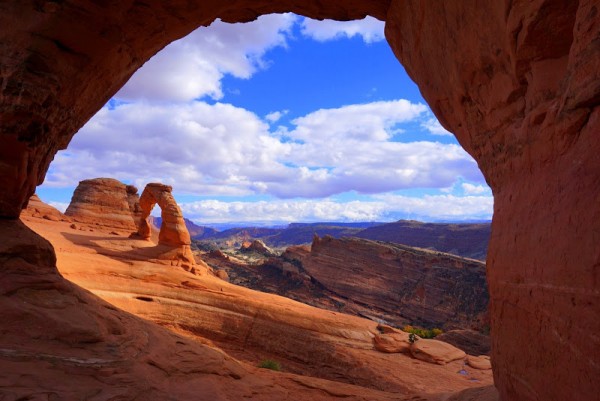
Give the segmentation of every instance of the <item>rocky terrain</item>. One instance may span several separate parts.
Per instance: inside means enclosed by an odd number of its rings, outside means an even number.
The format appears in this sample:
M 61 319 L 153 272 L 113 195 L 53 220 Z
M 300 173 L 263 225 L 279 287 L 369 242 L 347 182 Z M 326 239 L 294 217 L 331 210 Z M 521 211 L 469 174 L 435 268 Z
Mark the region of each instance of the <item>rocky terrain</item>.
M 196 236 L 192 235 L 200 248 L 219 248 L 223 249 L 239 247 L 243 242 L 259 239 L 269 246 L 283 248 L 294 245 L 310 244 L 314 235 L 329 236 L 336 238 L 347 237 L 356 237 L 419 247 L 481 260 L 485 260 L 490 232 L 490 224 L 486 223 L 478 224 L 457 224 L 427 223 L 412 221 L 401 220 L 393 223 L 293 223 L 284 228 L 271 228 L 245 227 L 225 230 L 220 232 L 204 229 Z M 188 228 L 193 229 L 195 225 L 189 223 Z
M 429 249 L 474 259 L 485 260 L 492 226 L 488 223 L 474 224 L 458 224 L 426 223 L 415 221 L 401 220 L 396 222 L 384 224 L 364 229 L 352 236 L 379 241 L 391 242 L 411 246 Z
M 108 261 L 87 247 L 109 237 L 82 231 L 77 242 L 65 239 L 71 223 L 39 219 L 37 228 L 55 247 L 20 222 L 19 217 L 44 177 L 58 150 L 65 149 L 78 130 L 117 92 L 138 68 L 169 43 L 218 18 L 226 22 L 246 22 L 268 13 L 293 12 L 316 19 L 354 20 L 370 15 L 385 22 L 385 38 L 440 122 L 476 160 L 494 194 L 494 215 L 487 257 L 494 380 L 503 401 L 594 399 L 600 391 L 599 291 L 600 219 L 600 76 L 600 20 L 597 0 L 564 1 L 526 0 L 480 2 L 424 0 L 241 1 L 231 2 L 207 1 L 190 8 L 190 2 L 114 2 L 103 8 L 92 2 L 11 1 L 0 2 L 0 134 L 0 260 L 2 275 L 0 305 L 5 323 L 1 331 L 3 390 L 12 399 L 91 398 L 90 394 L 123 399 L 270 399 L 303 398 L 390 399 L 389 394 L 359 393 L 357 388 L 264 373 L 248 374 L 252 369 L 235 370 L 238 362 L 116 309 L 60 276 L 55 267 L 55 249 L 65 257 L 71 249 L 73 267 L 88 262 L 101 266 Z M 128 260 L 106 263 L 127 270 L 105 275 L 105 281 L 125 279 L 135 273 Z M 438 389 L 443 375 L 429 373 L 429 378 L 405 375 L 414 381 Z M 385 379 L 399 370 L 395 368 L 380 372 Z M 481 390 L 459 397 L 483 397 Z M 123 296 L 124 304 L 141 302 Z M 173 285 L 183 287 L 182 280 L 174 280 Z
M 447 393 L 491 384 L 491 369 L 473 368 L 462 350 L 425 339 L 414 347 L 378 350 L 375 343 L 403 334 L 365 319 L 318 309 L 284 298 L 235 286 L 206 272 L 192 272 L 153 257 L 155 244 L 149 241 L 110 234 L 104 226 L 89 225 L 94 231 L 73 229 L 69 223 L 24 215 L 25 224 L 47 237 L 57 251 L 57 265 L 61 275 L 90 292 L 67 282 L 63 285 L 52 271 L 53 260 L 39 254 L 36 264 L 47 259 L 46 287 L 31 291 L 13 288 L 14 295 L 2 298 L 7 316 L 23 316 L 11 323 L 11 329 L 38 324 L 42 316 L 34 313 L 37 307 L 44 311 L 46 330 L 59 332 L 58 336 L 39 335 L 38 349 L 19 347 L 18 338 L 4 336 L 0 356 L 0 369 L 10 373 L 4 383 L 25 382 L 25 370 L 45 361 L 53 364 L 36 375 L 36 386 L 46 393 L 68 398 L 80 398 L 84 392 L 92 390 L 99 395 L 134 399 L 145 394 L 143 399 L 195 399 L 193 393 L 202 394 L 201 399 L 270 399 L 290 396 L 319 399 L 406 400 L 410 399 L 435 400 L 447 399 Z M 3 394 L 18 398 L 27 394 L 27 387 L 2 384 L 0 390 Z M 263 359 L 274 359 L 282 365 L 282 373 L 255 368 Z M 88 379 L 67 386 L 66 376 L 74 368 Z M 178 380 L 177 389 L 160 386 L 165 380 Z M 153 392 L 143 393 L 149 382 L 155 382 Z M 83 312 L 80 305 L 92 305 L 93 313 Z M 16 225 L 12 231 L 26 232 L 27 227 Z M 4 256 L 15 247 L 4 243 Z M 69 352 L 71 345 L 80 348 L 77 353 Z M 27 283 L 42 277 L 29 276 Z M 128 311 L 134 315 L 125 314 L 118 309 Z

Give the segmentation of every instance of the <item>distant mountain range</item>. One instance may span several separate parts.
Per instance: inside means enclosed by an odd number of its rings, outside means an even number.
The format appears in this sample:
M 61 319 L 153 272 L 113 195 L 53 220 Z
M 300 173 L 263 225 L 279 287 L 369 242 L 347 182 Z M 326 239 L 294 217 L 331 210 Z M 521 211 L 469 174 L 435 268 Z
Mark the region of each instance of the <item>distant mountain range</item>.
M 315 234 L 321 237 L 326 236 L 331 236 L 335 238 L 348 237 L 354 237 L 400 244 L 445 252 L 474 259 L 485 260 L 491 229 L 491 223 L 426 223 L 409 220 L 402 220 L 392 223 L 370 222 L 346 223 L 329 222 L 309 223 L 292 223 L 282 228 L 248 227 L 231 228 L 223 231 L 218 231 L 214 228 L 197 225 L 189 220 L 185 219 L 192 239 L 205 243 L 211 243 L 221 248 L 238 247 L 244 242 L 259 239 L 271 247 L 284 247 L 311 243 Z M 161 219 L 156 219 L 158 225 Z

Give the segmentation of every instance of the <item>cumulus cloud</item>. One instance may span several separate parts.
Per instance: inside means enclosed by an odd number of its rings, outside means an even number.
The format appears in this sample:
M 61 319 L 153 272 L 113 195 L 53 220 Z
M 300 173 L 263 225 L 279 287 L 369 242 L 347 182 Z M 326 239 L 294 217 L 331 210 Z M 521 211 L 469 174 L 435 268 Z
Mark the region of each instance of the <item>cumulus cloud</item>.
M 286 46 L 288 37 L 297 18 L 292 14 L 273 14 L 259 17 L 256 21 L 244 24 L 228 24 L 217 20 L 208 27 L 201 27 L 184 38 L 172 43 L 152 58 L 134 74 L 130 80 L 118 93 L 116 97 L 123 100 L 131 101 L 143 99 L 153 101 L 176 102 L 184 102 L 205 96 L 220 99 L 223 95 L 221 80 L 227 73 L 239 78 L 248 78 L 256 71 L 267 66 L 268 62 L 264 57 L 268 50 L 278 46 Z
M 254 222 L 275 223 L 301 221 L 309 222 L 328 221 L 390 221 L 402 218 L 424 218 L 445 220 L 491 219 L 494 199 L 490 196 L 480 196 L 460 197 L 449 195 L 426 196 L 422 198 L 393 195 L 383 195 L 371 200 L 360 200 L 348 202 L 338 202 L 330 199 L 312 200 L 281 200 L 253 202 L 226 202 L 214 200 L 206 200 L 181 204 L 182 210 L 187 217 L 199 223 L 207 224 L 233 221 L 250 223 Z
M 265 116 L 265 119 L 271 123 L 274 123 L 278 121 L 285 115 L 290 111 L 288 110 L 283 110 L 281 111 L 275 111 L 270 113 Z
M 484 182 L 475 162 L 460 146 L 426 141 L 404 143 L 395 141 L 392 134 L 397 126 L 417 119 L 427 109 L 422 105 L 399 100 L 319 110 L 294 120 L 294 129 L 271 131 L 268 123 L 249 111 L 229 104 L 196 102 L 180 105 L 149 104 L 142 102 L 119 105 L 113 109 L 103 108 L 75 137 L 68 150 L 59 153 L 52 165 L 46 180 L 48 186 L 73 186 L 80 180 L 92 177 L 109 176 L 141 186 L 148 181 L 160 181 L 173 185 L 177 191 L 199 195 L 231 195 L 268 194 L 280 198 L 304 197 L 309 198 L 325 197 L 349 191 L 371 194 L 415 187 L 441 188 L 450 186 L 460 177 L 475 183 Z
M 351 38 L 358 35 L 362 38 L 365 43 L 370 43 L 384 40 L 384 22 L 368 16 L 364 20 L 344 21 L 325 20 L 321 21 L 304 18 L 301 24 L 301 31 L 303 35 L 310 37 L 315 40 L 322 42 L 346 37 Z
M 425 129 L 434 135 L 448 136 L 452 136 L 453 134 L 445 129 L 439 122 L 436 118 L 430 118 L 425 121 L 421 123 L 421 127 Z
M 476 185 L 469 183 L 464 183 L 460 184 L 465 194 L 470 195 L 477 195 L 485 193 L 490 191 L 489 187 L 486 186 L 488 185 Z

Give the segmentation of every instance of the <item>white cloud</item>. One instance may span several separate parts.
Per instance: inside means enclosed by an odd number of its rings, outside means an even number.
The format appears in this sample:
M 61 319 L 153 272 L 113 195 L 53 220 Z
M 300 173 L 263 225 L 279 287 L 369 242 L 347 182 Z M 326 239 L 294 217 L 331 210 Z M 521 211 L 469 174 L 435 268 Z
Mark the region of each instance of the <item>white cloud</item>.
M 461 184 L 461 186 L 465 194 L 470 195 L 477 195 L 485 193 L 490 191 L 489 187 L 486 186 L 488 185 L 474 185 L 466 182 Z
M 58 202 L 50 201 L 49 204 L 63 213 L 65 212 L 69 205 L 69 203 L 63 202 Z
M 271 123 L 274 123 L 278 121 L 285 115 L 290 111 L 288 110 L 283 110 L 281 111 L 275 111 L 270 113 L 265 116 L 265 119 Z
M 159 181 L 173 185 L 177 192 L 200 195 L 221 195 L 242 196 L 252 194 L 269 194 L 279 198 L 318 198 L 351 191 L 370 194 L 409 188 L 442 188 L 450 186 L 460 177 L 471 182 L 483 182 L 483 178 L 472 158 L 458 145 L 424 141 L 405 143 L 393 141 L 392 133 L 398 124 L 415 122 L 426 109 L 424 105 L 400 100 L 348 106 L 334 109 L 320 110 L 294 120 L 295 129 L 271 131 L 268 123 L 247 110 L 227 104 L 218 103 L 211 105 L 201 102 L 172 105 L 139 103 L 123 104 L 112 110 L 105 107 L 76 135 L 68 150 L 57 155 L 46 178 L 47 187 L 74 186 L 79 180 L 102 176 L 113 177 L 142 186 L 149 181 Z
M 349 202 L 337 202 L 331 199 L 311 200 L 281 200 L 253 202 L 226 202 L 214 200 L 207 200 L 180 204 L 186 217 L 203 224 L 219 223 L 232 221 L 241 222 L 256 222 L 273 223 L 303 221 L 389 221 L 401 218 L 419 218 L 459 220 L 478 219 L 490 219 L 493 211 L 493 198 L 489 196 L 458 197 L 450 195 L 426 196 L 422 198 L 393 195 L 382 195 L 373 200 L 360 200 Z
M 223 96 L 221 80 L 227 73 L 239 78 L 248 78 L 259 69 L 265 68 L 269 62 L 263 58 L 268 50 L 278 46 L 286 46 L 288 36 L 297 17 L 292 14 L 274 14 L 259 17 L 256 21 L 244 24 L 228 24 L 217 20 L 208 27 L 201 27 L 184 38 L 170 44 L 146 63 L 115 96 L 120 99 L 130 101 L 143 99 L 151 101 L 174 102 L 184 102 L 205 96 L 219 99 Z
M 453 134 L 445 129 L 439 122 L 436 118 L 431 118 L 424 121 L 421 125 L 421 127 L 427 130 L 432 134 L 434 135 L 449 136 L 453 136 Z
M 325 20 L 321 21 L 305 18 L 302 22 L 301 30 L 302 34 L 320 42 L 346 37 L 351 38 L 357 35 L 361 36 L 365 43 L 370 43 L 384 40 L 384 22 L 369 16 L 362 20 L 348 21 L 341 21 Z

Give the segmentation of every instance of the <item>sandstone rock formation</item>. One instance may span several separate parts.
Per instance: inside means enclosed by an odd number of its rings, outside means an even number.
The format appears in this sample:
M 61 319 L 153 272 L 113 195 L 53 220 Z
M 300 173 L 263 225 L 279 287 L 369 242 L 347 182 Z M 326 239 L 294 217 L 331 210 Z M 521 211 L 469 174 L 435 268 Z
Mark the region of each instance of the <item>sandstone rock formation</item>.
M 468 355 L 466 359 L 468 365 L 476 369 L 485 370 L 492 369 L 491 360 L 490 362 L 490 357 L 488 356 L 483 355 L 477 356 Z
M 274 256 L 275 252 L 264 244 L 264 242 L 260 240 L 254 240 L 251 242 L 247 241 L 242 244 L 240 248 L 240 252 L 245 253 L 257 253 L 264 256 Z
M 137 227 L 134 221 L 130 207 L 128 186 L 115 179 L 109 178 L 95 178 L 81 181 L 75 190 L 70 203 L 65 214 L 77 222 L 100 226 L 107 229 L 116 229 L 128 232 L 135 231 Z
M 344 297 L 403 318 L 406 321 L 395 321 L 399 325 L 408 323 L 430 327 L 453 328 L 476 327 L 482 325 L 487 309 L 488 300 L 485 279 L 485 265 L 478 261 L 458 257 L 451 255 L 404 246 L 353 238 L 334 239 L 330 237 L 314 238 L 310 254 L 301 260 L 303 269 L 314 279 L 330 290 Z
M 494 371 L 501 397 L 506 400 L 589 399 L 600 392 L 599 343 L 594 333 L 600 333 L 598 267 L 600 219 L 600 157 L 600 107 L 600 60 L 598 4 L 596 0 L 565 1 L 527 0 L 478 2 L 425 0 L 396 0 L 274 1 L 205 2 L 193 8 L 186 2 L 175 2 L 168 7 L 158 1 L 113 3 L 110 8 L 99 8 L 92 3 L 9 1 L 0 4 L 0 103 L 0 188 L 0 225 L 11 225 L 6 219 L 16 219 L 43 178 L 57 150 L 64 149 L 78 129 L 125 83 L 134 71 L 166 44 L 219 17 L 228 22 L 249 21 L 263 14 L 289 11 L 316 18 L 357 19 L 369 14 L 386 22 L 386 38 L 444 127 L 454 133 L 463 147 L 476 159 L 495 195 L 494 218 L 487 260 L 490 284 Z M 572 352 L 561 352 L 566 343 Z M 530 339 L 529 333 L 536 333 L 536 342 Z
M 159 245 L 162 245 L 173 248 L 176 252 L 169 252 L 165 254 L 169 259 L 176 258 L 181 259 L 193 264 L 194 258 L 190 247 L 191 241 L 190 236 L 187 230 L 183 215 L 172 194 L 172 187 L 158 183 L 148 183 L 139 199 L 139 205 L 141 210 L 139 227 L 137 232 L 140 237 L 148 240 L 151 236 L 151 228 L 148 218 L 154 206 L 158 204 L 161 210 L 161 223 L 159 235 Z
M 129 205 L 129 209 L 130 211 L 136 227 L 139 228 L 142 218 L 142 211 L 139 202 L 139 197 L 138 190 L 135 186 L 131 185 L 126 186 L 127 197 L 127 201 Z
M 443 365 L 455 360 L 463 359 L 467 356 L 465 352 L 445 342 L 431 339 L 420 339 L 411 344 L 410 349 L 411 354 L 416 358 L 428 362 Z
M 51 219 L 57 221 L 69 221 L 71 220 L 57 209 L 52 206 L 45 203 L 35 194 L 30 198 L 26 209 L 23 210 L 22 216 Z

